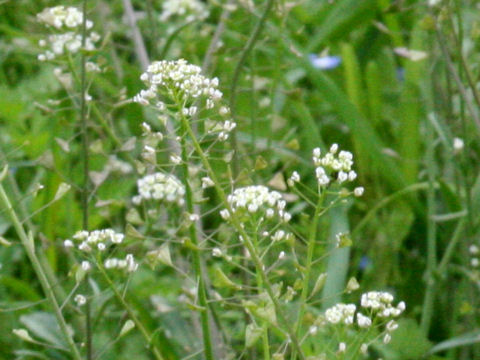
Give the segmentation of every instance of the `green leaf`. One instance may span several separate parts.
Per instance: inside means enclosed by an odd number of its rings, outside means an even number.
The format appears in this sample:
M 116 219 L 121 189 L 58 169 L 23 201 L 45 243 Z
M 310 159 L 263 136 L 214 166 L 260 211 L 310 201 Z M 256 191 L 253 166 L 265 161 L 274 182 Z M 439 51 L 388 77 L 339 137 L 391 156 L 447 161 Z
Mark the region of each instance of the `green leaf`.
M 20 322 L 24 324 L 32 334 L 48 343 L 60 348 L 66 348 L 66 346 L 63 335 L 60 330 L 56 321 L 54 315 L 44 312 L 36 312 L 31 314 L 20 316 Z
M 400 319 L 398 322 L 399 327 L 396 331 L 392 333 L 392 340 L 390 344 L 390 348 L 400 355 L 401 359 L 416 360 L 421 359 L 425 352 L 429 350 L 431 346 L 431 344 L 420 327 L 417 322 L 411 319 Z
M 130 319 L 128 319 L 123 326 L 119 334 L 119 338 L 125 335 L 129 332 L 135 327 L 135 323 Z
M 239 290 L 241 289 L 241 286 L 235 283 L 229 279 L 221 269 L 221 268 L 217 266 L 214 268 L 213 281 L 213 285 L 216 287 L 220 288 L 224 287 L 231 288 Z
M 477 331 L 470 332 L 447 340 L 439 343 L 432 347 L 425 355 L 431 355 L 435 353 L 447 350 L 454 348 L 459 347 L 475 344 L 480 342 L 480 330 L 475 330 Z
M 248 325 L 247 325 L 245 333 L 245 346 L 248 348 L 252 347 L 258 340 L 261 337 L 262 333 L 262 328 L 258 327 L 256 324 L 252 323 Z

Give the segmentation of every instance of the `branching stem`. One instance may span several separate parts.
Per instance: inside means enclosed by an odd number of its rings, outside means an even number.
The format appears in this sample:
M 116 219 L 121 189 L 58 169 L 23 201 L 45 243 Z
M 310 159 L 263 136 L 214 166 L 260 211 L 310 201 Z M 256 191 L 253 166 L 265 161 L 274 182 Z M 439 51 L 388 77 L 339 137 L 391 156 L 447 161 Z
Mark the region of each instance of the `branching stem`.
M 72 357 L 76 360 L 83 360 L 77 347 L 69 331 L 68 326 L 56 299 L 55 295 L 52 289 L 52 284 L 50 284 L 43 268 L 35 252 L 35 247 L 33 238 L 33 234 L 27 235 L 16 213 L 11 204 L 2 184 L 0 184 L 0 202 L 8 215 L 27 254 L 36 275 L 46 296 L 52 307 L 60 329 L 69 347 Z

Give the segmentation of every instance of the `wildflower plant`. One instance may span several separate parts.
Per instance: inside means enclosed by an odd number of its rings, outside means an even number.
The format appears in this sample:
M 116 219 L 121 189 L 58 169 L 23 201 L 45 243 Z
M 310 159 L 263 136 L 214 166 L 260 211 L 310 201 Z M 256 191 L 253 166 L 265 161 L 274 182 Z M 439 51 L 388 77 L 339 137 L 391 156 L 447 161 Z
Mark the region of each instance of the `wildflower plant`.
M 76 184 L 81 204 L 83 226 L 62 244 L 72 266 L 69 279 L 73 284 L 64 302 L 85 322 L 72 331 L 63 316 L 70 309 L 59 304 L 36 256 L 31 236 L 25 232 L 1 186 L 0 196 L 37 272 L 71 355 L 76 359 L 101 357 L 95 351 L 93 314 L 103 314 L 110 297 L 115 298 L 113 315 L 121 308 L 124 324 L 113 343 L 134 328 L 143 338 L 146 350 L 158 360 L 172 357 L 161 343 L 176 344 L 161 317 L 151 316 L 149 325 L 140 311 L 132 306 L 128 291 L 132 283 L 149 273 L 153 282 L 165 271 L 174 279 L 177 298 L 166 306 L 153 295 L 142 311 L 152 313 L 159 309 L 173 308 L 190 327 L 199 329 L 201 340 L 178 351 L 182 358 L 231 359 L 246 357 L 269 359 L 359 359 L 367 356 L 372 345 L 382 342 L 387 345 L 398 326 L 397 319 L 405 309 L 405 302 L 395 302 L 392 294 L 380 291 L 365 292 L 357 298 L 355 291 L 361 287 L 353 277 L 342 292 L 351 302 L 339 302 L 327 308 L 321 308 L 326 301 L 321 292 L 327 278 L 324 262 L 334 250 L 352 245 L 350 233 L 338 233 L 331 247 L 323 237 L 322 219 L 329 211 L 363 195 L 364 188 L 354 184 L 357 179 L 353 154 L 334 144 L 328 149 L 313 148 L 309 171 L 295 169 L 282 187 L 264 181 L 247 169 L 251 161 L 236 141 L 237 122 L 225 100 L 220 79 L 205 74 L 202 68 L 183 59 L 153 61 L 139 77 L 145 86 L 129 100 L 121 96 L 122 101 L 111 106 L 110 115 L 133 101 L 147 110 L 134 126 L 139 137 L 124 145 L 87 90 L 94 87 L 94 74 L 104 71 L 93 59 L 100 37 L 93 29 L 93 22 L 84 17 L 86 1 L 82 10 L 61 5 L 43 10 L 36 19 L 52 32 L 38 43 L 43 51 L 38 56 L 39 61 L 52 61 L 61 66 L 54 71 L 80 114 L 79 124 L 81 144 L 70 153 L 70 141 L 56 139 L 71 161 L 82 159 L 83 180 Z M 163 4 L 160 22 L 180 18 L 188 22 L 204 20 L 209 14 L 206 4 L 198 0 L 167 1 Z M 114 216 L 92 218 L 91 214 L 109 203 L 100 199 L 100 188 L 111 174 L 118 176 L 109 180 L 128 183 Z M 99 154 L 102 159 L 99 171 L 91 171 L 90 160 Z M 16 335 L 28 340 L 29 335 L 17 328 Z M 235 169 L 242 165 L 246 168 L 240 173 Z

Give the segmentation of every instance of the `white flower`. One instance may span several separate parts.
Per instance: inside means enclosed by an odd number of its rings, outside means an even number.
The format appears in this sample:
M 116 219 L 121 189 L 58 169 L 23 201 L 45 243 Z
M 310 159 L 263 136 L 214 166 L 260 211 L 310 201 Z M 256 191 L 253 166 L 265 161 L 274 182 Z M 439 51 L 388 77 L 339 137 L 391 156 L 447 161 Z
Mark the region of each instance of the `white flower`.
M 368 353 L 368 345 L 364 343 L 363 343 L 360 348 L 360 352 L 364 355 L 367 355 Z
M 208 177 L 202 177 L 202 188 L 205 189 L 211 187 L 213 187 L 215 185 L 213 181 Z
M 198 214 L 190 214 L 188 217 L 191 222 L 194 222 L 199 221 L 200 217 Z
M 180 156 L 176 154 L 172 154 L 170 157 L 170 161 L 174 164 L 177 165 L 181 163 L 182 161 L 181 157 Z
M 319 185 L 324 187 L 328 185 L 332 180 L 341 183 L 347 181 L 354 181 L 357 176 L 356 172 L 352 170 L 353 162 L 353 155 L 347 151 L 343 151 L 338 152 L 338 144 L 333 144 L 328 151 L 322 158 L 320 148 L 315 148 L 312 153 L 313 155 L 312 159 L 316 167 L 315 172 Z M 336 178 L 332 176 L 337 172 Z
M 61 33 L 53 33 L 46 38 L 39 41 L 39 45 L 46 49 L 43 54 L 38 55 L 38 59 L 41 61 L 51 60 L 58 56 L 65 54 L 65 52 L 74 53 L 78 52 L 82 46 L 82 41 L 81 28 L 83 21 L 83 13 L 75 7 L 56 6 L 56 7 L 47 8 L 37 15 L 37 20 L 46 26 L 52 28 L 57 31 L 61 31 Z M 85 49 L 90 51 L 95 49 L 95 44 L 100 38 L 98 34 L 94 32 L 87 32 L 85 43 Z M 87 30 L 92 29 L 93 23 L 87 19 L 86 24 Z M 87 70 L 93 69 L 91 63 L 88 63 Z M 97 67 L 94 67 L 96 72 Z
M 63 244 L 65 248 L 70 248 L 74 246 L 73 242 L 71 240 L 67 239 L 68 240 L 65 240 Z
M 228 210 L 226 209 L 224 209 L 220 211 L 220 214 L 223 219 L 226 220 L 230 218 L 230 214 Z
M 470 254 L 475 255 L 477 255 L 479 252 L 479 247 L 473 244 L 469 246 L 469 250 Z
M 162 12 L 160 16 L 160 21 L 165 22 L 172 17 L 184 17 L 187 22 L 195 20 L 202 20 L 206 18 L 209 14 L 205 7 L 204 3 L 198 0 L 167 0 L 163 2 L 162 8 Z
M 300 176 L 298 172 L 296 171 L 294 171 L 288 180 L 288 185 L 290 186 L 294 186 L 294 183 L 300 182 Z
M 362 295 L 361 300 L 361 305 L 362 307 L 374 310 L 378 316 L 386 318 L 391 317 L 396 317 L 400 315 L 405 309 L 405 302 L 400 302 L 395 308 L 392 304 L 394 298 L 390 293 L 386 292 L 371 291 Z
M 386 330 L 390 332 L 395 331 L 398 327 L 398 323 L 394 320 L 390 320 L 386 325 Z
M 453 141 L 453 148 L 455 153 L 460 153 L 462 151 L 464 147 L 464 143 L 463 139 L 456 137 L 455 137 Z
M 129 272 L 133 272 L 137 270 L 138 268 L 138 264 L 136 263 L 132 254 L 127 254 L 125 260 L 127 264 L 127 271 Z
M 272 237 L 272 241 L 279 241 L 285 238 L 285 231 L 281 230 L 277 230 L 273 236 Z
M 134 97 L 134 101 L 144 105 L 150 104 L 152 100 L 163 94 L 170 96 L 174 94 L 181 97 L 180 101 L 185 104 L 192 104 L 197 98 L 202 98 L 209 102 L 210 106 L 217 103 L 221 99 L 223 95 L 218 88 L 219 82 L 217 78 L 210 79 L 201 74 L 201 67 L 187 63 L 183 58 L 179 60 L 173 61 L 162 60 L 154 62 L 148 66 L 147 71 L 141 76 L 141 80 L 145 82 L 147 89 L 142 91 Z M 184 108 L 184 114 L 192 116 L 198 110 L 195 108 Z
M 251 214 L 264 213 L 267 218 L 273 217 L 275 213 L 284 221 L 288 222 L 292 216 L 284 210 L 286 203 L 279 192 L 275 191 L 270 191 L 267 187 L 260 185 L 256 186 L 250 186 L 237 189 L 231 194 L 229 195 L 227 199 L 234 214 L 248 212 Z M 222 210 L 221 214 L 223 218 L 225 218 L 223 214 L 225 210 Z
M 229 114 L 230 114 L 230 109 L 228 107 L 224 106 L 222 106 L 221 108 L 220 106 L 219 113 L 220 115 L 225 116 Z
M 371 319 L 367 316 L 363 315 L 362 313 L 358 312 L 357 315 L 357 322 L 358 326 L 362 328 L 366 328 L 370 327 L 372 323 Z
M 478 258 L 472 258 L 471 261 L 471 266 L 475 268 L 479 266 L 480 264 L 480 262 Z
M 223 253 L 222 252 L 220 248 L 216 247 L 212 249 L 212 256 L 217 257 L 221 257 Z
M 280 260 L 284 259 L 286 255 L 284 251 L 281 251 L 279 254 L 278 259 Z
M 352 304 L 347 304 L 339 303 L 330 308 L 326 310 L 325 315 L 327 321 L 333 324 L 343 323 L 347 325 L 352 324 L 354 320 L 354 316 L 356 309 L 356 305 Z
M 118 259 L 114 258 L 110 258 L 112 259 L 107 259 L 104 263 L 104 265 L 106 269 L 111 269 L 117 267 L 118 263 Z
M 183 184 L 173 175 L 158 172 L 158 173 L 147 175 L 137 181 L 139 195 L 142 200 L 161 200 L 170 203 L 175 203 L 181 206 L 184 202 L 185 188 Z
M 341 353 L 345 353 L 346 349 L 346 343 L 342 342 L 340 344 L 339 342 L 339 347 L 338 352 Z
M 391 339 L 391 335 L 389 333 L 385 334 L 385 335 L 383 339 L 383 343 L 386 344 L 390 343 Z
M 85 271 L 89 271 L 91 269 L 91 265 L 90 262 L 86 261 L 82 261 L 81 266 L 81 268 Z
M 356 197 L 360 197 L 362 196 L 364 192 L 364 188 L 362 187 L 356 187 L 354 190 L 354 194 Z
M 339 183 L 342 183 L 348 179 L 348 174 L 342 171 L 341 170 L 338 174 L 338 178 L 337 179 Z
M 74 298 L 74 300 L 77 305 L 78 306 L 82 306 L 86 304 L 86 300 L 87 301 L 85 296 L 81 294 L 77 294 Z

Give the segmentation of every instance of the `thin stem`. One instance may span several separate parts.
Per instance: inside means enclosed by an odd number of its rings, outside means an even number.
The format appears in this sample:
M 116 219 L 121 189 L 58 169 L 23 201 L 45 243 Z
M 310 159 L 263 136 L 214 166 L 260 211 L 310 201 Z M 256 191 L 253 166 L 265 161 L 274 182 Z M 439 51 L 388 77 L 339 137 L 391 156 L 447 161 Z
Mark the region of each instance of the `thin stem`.
M 318 227 L 318 222 L 321 213 L 325 192 L 323 191 L 318 198 L 318 202 L 315 209 L 313 220 L 310 227 L 307 251 L 307 257 L 301 295 L 300 300 L 300 305 L 296 327 L 296 333 L 299 338 L 300 336 L 301 326 L 303 315 L 304 314 L 309 290 L 310 277 L 312 268 L 313 258 L 315 248 L 317 231 Z M 296 354 L 293 351 L 291 359 L 295 359 Z
M 87 93 L 86 64 L 86 47 L 87 29 L 86 25 L 87 19 L 87 0 L 83 0 L 83 5 L 82 7 L 83 15 L 81 31 L 82 35 L 82 48 L 81 55 L 80 84 L 81 88 L 80 95 L 80 116 L 82 140 L 83 175 L 82 198 L 82 214 L 83 230 L 89 230 L 89 212 L 88 208 L 89 196 L 89 190 L 90 186 L 89 181 L 89 146 L 86 99 Z M 92 331 L 90 300 L 87 298 L 85 309 L 86 344 L 87 358 L 89 360 L 93 360 Z M 86 291 L 88 291 L 89 281 L 89 277 L 88 275 L 84 278 Z
M 260 35 L 264 27 L 265 22 L 274 3 L 274 0 L 267 0 L 263 14 L 257 23 L 250 36 L 240 56 L 240 58 L 235 68 L 230 89 L 230 107 L 232 118 L 235 119 L 236 111 L 236 96 L 239 78 L 244 64 Z M 234 177 L 238 175 L 239 170 L 238 155 L 238 145 L 237 141 L 236 130 L 234 129 L 231 134 L 231 142 L 234 152 L 232 162 L 233 160 L 233 169 Z
M 212 64 L 213 54 L 217 51 L 220 40 L 223 33 L 225 29 L 225 25 L 230 15 L 230 9 L 229 11 L 230 6 L 233 1 L 231 0 L 223 7 L 222 13 L 214 34 L 208 48 L 202 63 L 202 72 L 207 75 L 210 73 L 210 68 Z
M 270 350 L 268 332 L 268 325 L 266 321 L 264 321 L 262 325 L 262 344 L 263 348 L 264 360 L 270 360 Z M 257 285 L 258 289 L 258 293 L 261 294 L 263 290 L 263 282 L 262 278 L 258 272 L 256 274 Z M 258 247 L 258 242 L 257 229 L 255 229 L 253 233 L 253 244 L 257 249 Z
M 18 217 L 11 204 L 2 184 L 0 184 L 0 201 L 9 217 L 25 250 L 45 294 L 52 307 L 60 329 L 69 347 L 71 354 L 75 360 L 82 360 L 80 353 L 69 331 L 68 326 L 56 299 L 55 295 L 52 289 L 53 287 L 50 283 L 40 262 L 36 255 L 32 232 L 28 237 Z
M 201 262 L 199 244 L 196 223 L 192 222 L 189 227 L 190 238 L 195 248 L 193 251 L 193 264 L 195 273 L 198 283 L 198 297 L 201 308 L 201 320 L 205 358 L 208 360 L 214 360 L 209 316 L 209 308 L 207 298 L 205 283 L 205 276 Z M 186 139 L 187 137 L 187 132 L 188 120 L 183 114 L 179 103 L 179 113 L 181 117 L 181 150 L 182 166 L 184 181 L 186 192 L 185 197 L 188 214 L 194 214 L 194 202 L 192 190 L 189 182 L 188 161 L 188 152 Z
M 301 360 L 305 360 L 305 356 L 302 351 L 297 337 L 294 330 L 290 325 L 281 307 L 279 302 L 274 293 L 269 280 L 263 268 L 262 262 L 257 253 L 255 248 L 252 243 L 250 238 L 241 225 L 238 219 L 234 217 L 231 217 L 232 224 L 245 241 L 244 243 L 248 250 L 257 272 L 261 277 L 266 291 L 273 303 L 274 307 L 282 326 L 288 334 L 294 347 L 298 353 Z M 213 183 L 218 196 L 228 211 L 232 214 L 233 212 L 231 207 L 227 199 L 227 195 L 221 187 L 217 177 L 199 143 L 192 129 L 186 120 L 184 125 L 187 132 L 192 141 L 194 147 L 201 160 L 201 161 Z
M 113 282 L 108 275 L 103 267 L 99 264 L 98 268 L 114 293 L 115 296 L 122 306 L 124 307 L 132 321 L 133 321 L 146 341 L 149 347 L 152 346 L 152 351 L 154 355 L 157 360 L 162 360 L 164 359 L 157 347 L 153 344 L 152 339 L 152 335 L 148 331 L 143 325 L 142 323 L 138 318 L 135 313 L 118 290 Z
M 442 54 L 446 62 L 448 68 L 453 77 L 453 78 L 457 85 L 459 91 L 467 107 L 476 126 L 478 131 L 480 131 L 480 118 L 477 113 L 474 106 L 460 77 L 457 70 L 454 65 L 450 56 L 447 48 L 445 44 L 445 39 L 439 28 L 437 24 L 436 30 L 437 38 L 441 48 Z
M 427 171 L 428 175 L 427 204 L 427 260 L 426 279 L 427 285 L 424 299 L 421 323 L 421 327 L 426 335 L 428 334 L 433 314 L 433 304 L 435 296 L 436 280 L 435 275 L 437 264 L 437 259 L 436 252 L 437 248 L 436 243 L 436 224 L 434 219 L 435 211 L 435 167 L 434 148 L 435 146 L 433 136 L 434 132 L 430 129 L 428 132 L 428 142 L 426 154 Z

